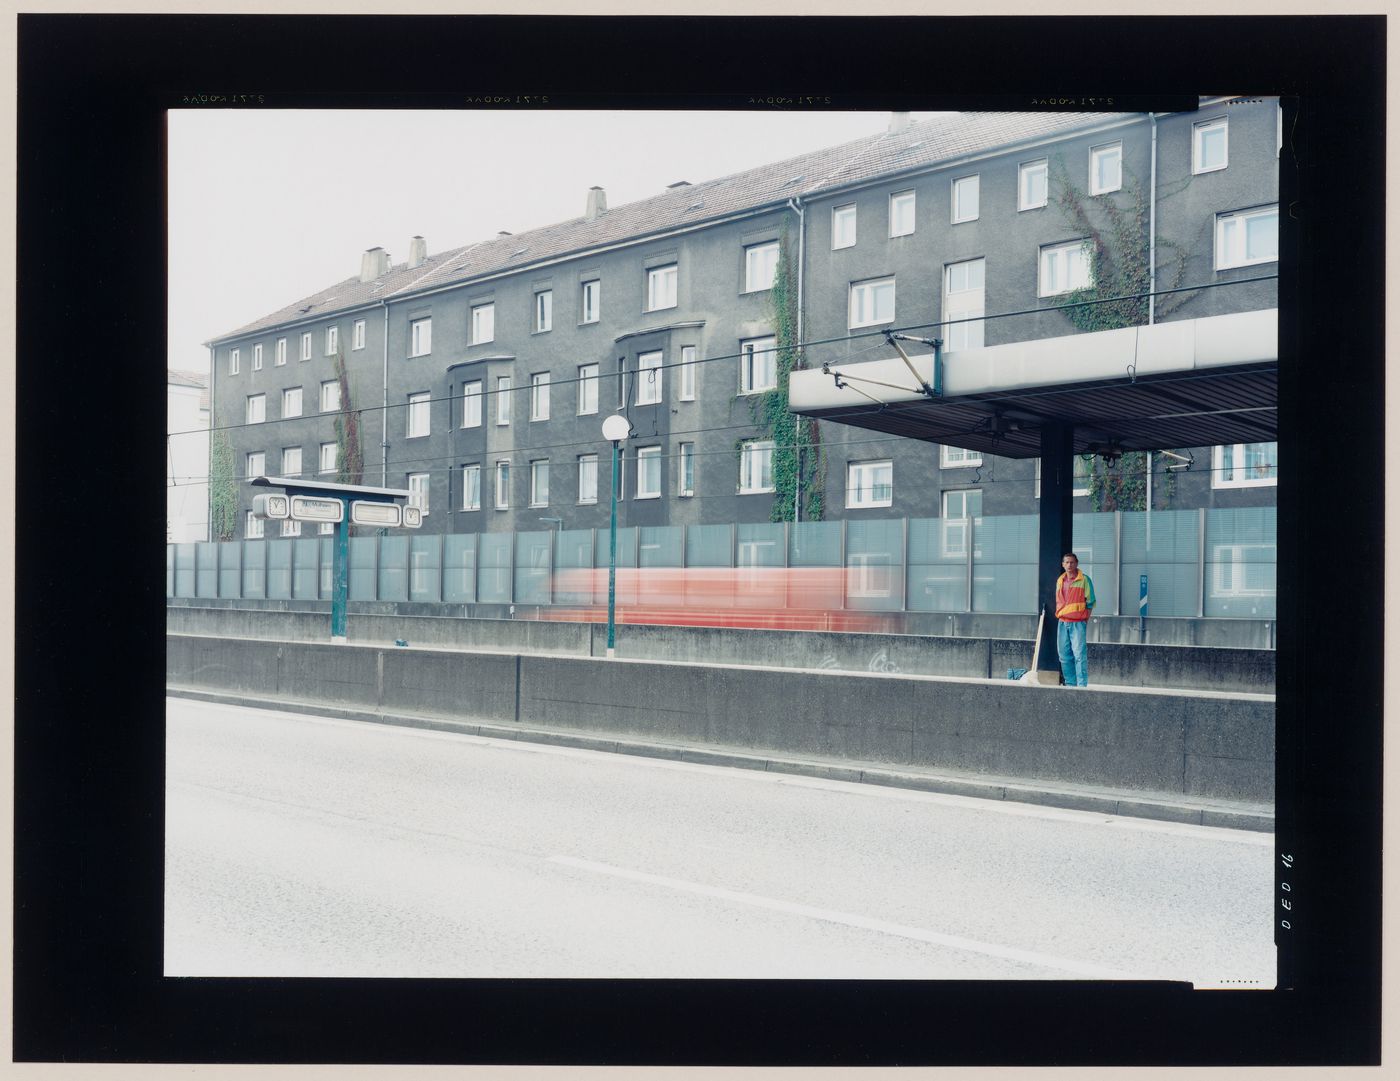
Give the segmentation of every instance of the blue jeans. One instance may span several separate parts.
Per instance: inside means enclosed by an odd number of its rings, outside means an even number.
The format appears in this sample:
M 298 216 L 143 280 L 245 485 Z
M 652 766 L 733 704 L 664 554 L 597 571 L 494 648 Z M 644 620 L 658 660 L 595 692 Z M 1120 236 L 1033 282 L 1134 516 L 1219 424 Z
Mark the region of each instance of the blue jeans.
M 1087 621 L 1060 621 L 1058 625 L 1057 638 L 1057 648 L 1065 685 L 1070 686 L 1087 687 Z

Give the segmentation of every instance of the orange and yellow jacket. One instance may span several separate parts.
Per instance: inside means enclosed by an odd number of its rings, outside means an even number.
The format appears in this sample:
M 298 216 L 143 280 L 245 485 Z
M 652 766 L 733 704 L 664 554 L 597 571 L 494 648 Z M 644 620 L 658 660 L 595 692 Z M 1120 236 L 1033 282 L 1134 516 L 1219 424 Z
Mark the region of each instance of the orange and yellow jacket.
M 1063 572 L 1056 581 L 1056 618 L 1062 621 L 1087 621 L 1095 602 L 1094 588 L 1090 579 L 1081 569 L 1075 579 L 1066 582 L 1066 576 Z

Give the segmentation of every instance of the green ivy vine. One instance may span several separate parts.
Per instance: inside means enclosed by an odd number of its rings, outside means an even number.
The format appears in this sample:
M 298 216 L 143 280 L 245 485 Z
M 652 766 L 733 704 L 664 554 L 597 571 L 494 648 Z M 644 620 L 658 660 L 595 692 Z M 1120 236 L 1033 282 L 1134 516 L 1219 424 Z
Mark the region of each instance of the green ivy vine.
M 210 534 L 217 541 L 229 541 L 236 538 L 238 517 L 238 489 L 235 474 L 233 450 L 226 431 L 220 428 L 214 432 L 210 442 L 210 471 L 209 494 Z
M 1142 511 L 1146 509 L 1146 471 L 1148 467 L 1148 452 L 1127 452 L 1110 464 L 1101 455 L 1093 458 L 1088 484 L 1091 506 L 1094 511 Z M 1153 509 L 1168 509 L 1176 489 L 1176 472 L 1161 471 L 1153 475 Z

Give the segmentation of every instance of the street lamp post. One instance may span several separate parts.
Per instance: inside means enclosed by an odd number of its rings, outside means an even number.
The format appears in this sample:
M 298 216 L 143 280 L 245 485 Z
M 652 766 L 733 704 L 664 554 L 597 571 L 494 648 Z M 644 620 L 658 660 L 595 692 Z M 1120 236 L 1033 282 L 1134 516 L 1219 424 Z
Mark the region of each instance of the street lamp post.
M 604 438 L 613 443 L 610 524 L 610 559 L 609 564 L 607 658 L 613 660 L 615 653 L 615 598 L 617 511 L 617 491 L 620 481 L 619 451 L 621 442 L 630 432 L 630 423 L 621 414 L 612 414 L 603 422 L 602 431 Z

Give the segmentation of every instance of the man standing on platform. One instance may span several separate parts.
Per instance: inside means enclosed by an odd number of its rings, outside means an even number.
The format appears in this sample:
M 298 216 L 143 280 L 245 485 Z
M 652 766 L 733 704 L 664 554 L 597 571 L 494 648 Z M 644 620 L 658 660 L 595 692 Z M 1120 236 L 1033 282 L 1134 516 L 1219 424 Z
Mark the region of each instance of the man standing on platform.
M 1056 581 L 1056 615 L 1058 622 L 1057 648 L 1065 686 L 1087 687 L 1087 622 L 1096 601 L 1091 579 L 1079 569 L 1077 555 L 1067 552 L 1062 559 L 1063 573 Z

